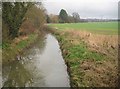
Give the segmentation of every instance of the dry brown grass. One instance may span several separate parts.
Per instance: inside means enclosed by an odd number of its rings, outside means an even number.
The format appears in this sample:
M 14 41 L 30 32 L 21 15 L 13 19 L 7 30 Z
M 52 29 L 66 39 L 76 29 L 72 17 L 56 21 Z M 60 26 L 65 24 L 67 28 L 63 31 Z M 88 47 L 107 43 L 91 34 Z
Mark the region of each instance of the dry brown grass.
M 75 36 L 80 38 L 84 40 L 90 44 L 90 45 L 94 45 L 92 44 L 100 46 L 106 43 L 107 45 L 111 45 L 115 47 L 119 46 L 118 45 L 118 36 L 116 35 L 109 35 L 95 34 L 91 33 L 87 31 L 71 30 L 65 30 L 65 32 L 69 32 L 68 33 L 72 35 L 70 36 Z
M 21 40 L 24 40 L 28 39 L 28 36 L 18 36 L 20 37 L 16 37 L 13 41 L 14 44 L 18 44 Z
M 96 62 L 92 60 L 86 60 L 88 61 L 84 61 L 80 64 L 80 68 L 83 73 L 84 71 L 85 76 L 84 74 L 83 79 L 82 81 L 88 86 L 94 87 L 98 86 L 99 88 L 99 86 L 104 87 L 113 87 L 117 86 L 117 82 L 118 84 L 117 80 L 118 78 L 117 74 L 118 70 L 116 65 L 115 67 L 115 64 L 111 64 L 114 63 L 109 61 Z
M 62 33 L 68 33 L 69 34 L 71 38 L 69 38 L 73 41 L 70 43 L 77 44 L 78 44 L 80 40 L 81 40 L 88 44 L 90 50 L 91 50 L 102 53 L 106 55 L 107 53 L 108 55 L 110 50 L 111 52 L 110 48 L 111 49 L 115 50 L 116 53 L 118 50 L 118 35 L 110 35 L 96 34 L 91 33 L 86 31 L 72 30 L 66 30 Z
M 68 34 L 66 36 L 67 40 L 69 40 L 71 44 L 75 45 L 80 43 L 80 41 L 84 41 L 87 45 L 89 50 L 96 51 L 96 52 L 104 54 L 106 56 L 104 60 L 100 61 L 96 61 L 91 59 L 87 60 L 85 60 L 81 61 L 80 66 L 80 68 L 79 66 L 81 72 L 84 73 L 84 76 L 82 76 L 82 80 L 81 80 L 84 85 L 85 83 L 85 86 L 98 87 L 113 87 L 117 86 L 118 82 L 117 83 L 118 75 L 118 44 L 118 36 L 116 35 L 111 35 L 95 34 L 85 31 L 71 30 L 65 30 L 60 32 L 61 36 L 62 35 Z

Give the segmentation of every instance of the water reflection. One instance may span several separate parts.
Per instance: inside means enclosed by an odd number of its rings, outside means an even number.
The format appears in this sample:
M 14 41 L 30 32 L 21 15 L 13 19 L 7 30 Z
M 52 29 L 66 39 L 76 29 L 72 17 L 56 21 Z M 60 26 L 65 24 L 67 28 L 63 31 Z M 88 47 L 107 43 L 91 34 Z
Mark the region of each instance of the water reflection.
M 44 51 L 46 44 L 46 39 L 45 41 L 46 37 L 46 34 L 44 32 L 38 39 L 35 43 L 31 48 L 28 49 L 30 50 L 26 50 L 24 51 L 26 52 L 21 55 L 26 57 L 26 55 L 28 59 L 31 59 L 30 55 L 31 56 L 33 56 L 39 53 L 40 54 L 42 54 L 43 50 Z
M 2 69 L 3 87 L 22 87 L 26 86 L 30 87 L 34 85 L 35 84 L 34 80 L 35 82 L 37 79 L 35 80 L 35 76 L 33 76 L 37 74 L 38 73 L 34 74 L 36 69 L 35 65 L 32 64 L 34 63 L 30 62 L 35 59 L 37 53 L 38 55 L 38 53 L 41 54 L 43 52 L 45 44 L 45 34 L 41 34 L 43 35 L 39 37 L 37 41 L 34 45 L 34 46 L 25 51 L 22 55 L 18 55 L 16 58 L 16 60 L 11 63 L 10 63 L 7 65 L 3 65 Z M 39 73 L 39 78 L 38 78 L 40 81 L 41 77 Z M 43 82 L 44 84 L 43 80 L 41 84 L 40 82 L 40 84 L 44 85 Z
M 32 78 L 31 80 L 32 76 L 29 72 L 30 71 L 27 71 L 21 63 L 17 60 L 15 61 L 14 61 L 10 67 L 10 71 L 8 77 L 6 82 L 5 80 L 4 87 L 19 87 L 30 86 L 32 82 Z
M 46 34 L 48 35 L 44 36 L 37 41 L 31 49 L 26 50 L 24 54 L 17 56 L 17 60 L 12 63 L 8 64 L 10 65 L 3 66 L 3 83 L 4 87 L 69 87 L 69 77 L 67 73 L 67 69 L 61 54 L 60 48 L 58 42 L 55 38 L 55 37 L 50 34 Z

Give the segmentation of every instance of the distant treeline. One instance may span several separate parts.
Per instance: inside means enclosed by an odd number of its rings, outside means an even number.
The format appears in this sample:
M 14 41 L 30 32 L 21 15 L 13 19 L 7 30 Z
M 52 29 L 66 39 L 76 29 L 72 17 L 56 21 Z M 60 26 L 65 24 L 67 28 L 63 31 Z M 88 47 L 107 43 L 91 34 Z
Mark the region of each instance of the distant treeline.
M 116 21 L 120 21 L 120 18 L 119 20 L 117 19 L 99 19 L 95 18 L 87 19 L 80 18 L 80 15 L 76 12 L 72 13 L 72 17 L 71 15 L 68 15 L 67 11 L 63 9 L 62 8 L 59 14 L 60 15 L 56 15 L 50 14 L 51 15 L 46 15 L 46 22 L 49 23 L 73 23 L 86 22 L 105 22 Z
M 80 19 L 80 22 L 108 22 L 115 21 L 119 21 L 116 19 Z
M 61 9 L 60 13 L 58 14 L 60 15 L 56 15 L 50 14 L 52 15 L 46 15 L 46 22 L 49 23 L 76 23 L 80 22 L 80 15 L 76 12 L 73 13 L 72 16 L 68 15 L 69 14 L 65 11 L 67 10 Z

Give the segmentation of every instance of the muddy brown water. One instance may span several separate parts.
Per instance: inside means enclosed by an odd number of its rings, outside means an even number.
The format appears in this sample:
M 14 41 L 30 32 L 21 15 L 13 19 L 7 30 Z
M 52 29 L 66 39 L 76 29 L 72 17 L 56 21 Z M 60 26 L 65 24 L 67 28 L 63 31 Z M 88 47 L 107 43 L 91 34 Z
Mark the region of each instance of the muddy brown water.
M 3 66 L 2 71 L 3 74 L 2 75 L 3 80 L 2 83 L 3 87 L 70 87 L 69 78 L 67 71 L 67 68 L 63 59 L 60 48 L 58 42 L 54 36 L 50 34 L 46 34 L 43 38 L 42 36 L 43 39 L 38 40 L 38 42 L 31 48 L 26 51 L 25 49 L 25 53 L 21 56 L 18 56 L 16 60 L 11 63 L 7 65 Z

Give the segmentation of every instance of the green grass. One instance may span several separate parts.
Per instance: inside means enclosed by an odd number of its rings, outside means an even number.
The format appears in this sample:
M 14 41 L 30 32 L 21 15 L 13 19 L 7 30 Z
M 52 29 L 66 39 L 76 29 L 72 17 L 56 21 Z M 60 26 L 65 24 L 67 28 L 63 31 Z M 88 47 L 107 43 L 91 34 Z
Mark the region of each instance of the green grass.
M 2 55 L 3 59 L 2 57 L 3 62 L 2 60 L 3 64 L 5 64 L 14 60 L 14 58 L 16 55 L 20 55 L 18 54 L 24 50 L 22 49 L 24 49 L 30 45 L 30 44 L 35 43 L 33 42 L 37 39 L 38 35 L 39 34 L 31 34 L 27 37 L 29 38 L 25 40 L 21 40 L 18 44 L 14 45 L 14 43 L 6 43 L 2 44 L 2 50 L 3 48 L 2 53 Z
M 29 35 L 27 40 L 24 40 L 20 41 L 18 45 L 15 46 L 19 49 L 24 48 L 29 44 L 35 40 L 37 36 L 36 34 L 33 34 Z
M 91 22 L 87 23 L 72 23 L 58 24 L 49 24 L 49 26 L 58 28 L 60 30 L 66 30 L 67 28 L 67 30 L 71 29 L 78 30 L 84 30 L 89 31 L 94 33 L 105 34 L 114 34 L 112 35 L 118 34 L 118 22 Z
M 61 50 L 62 50 L 62 54 L 65 60 L 65 61 L 68 65 L 70 76 L 70 80 L 72 88 L 73 87 L 86 87 L 86 85 L 83 80 L 84 72 L 82 72 L 80 68 L 81 62 L 88 60 L 94 61 L 98 61 L 98 62 L 103 60 L 107 57 L 102 54 L 94 51 L 89 50 L 87 45 L 84 41 L 80 41 L 79 44 L 71 44 L 70 40 L 67 39 L 71 37 L 69 34 L 65 33 L 66 34 L 56 33 L 57 32 L 54 33 L 60 44 Z M 67 55 L 66 53 L 67 51 Z
M 80 45 L 75 45 L 68 49 L 70 52 L 70 56 L 67 58 L 71 59 L 75 59 L 80 58 L 80 60 L 92 59 L 96 61 L 100 61 L 104 59 L 104 56 L 102 54 L 98 53 L 88 50 L 88 48 L 83 44 L 78 44 Z

